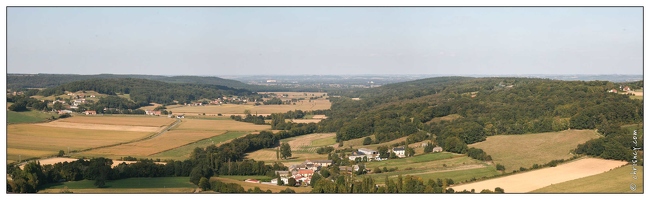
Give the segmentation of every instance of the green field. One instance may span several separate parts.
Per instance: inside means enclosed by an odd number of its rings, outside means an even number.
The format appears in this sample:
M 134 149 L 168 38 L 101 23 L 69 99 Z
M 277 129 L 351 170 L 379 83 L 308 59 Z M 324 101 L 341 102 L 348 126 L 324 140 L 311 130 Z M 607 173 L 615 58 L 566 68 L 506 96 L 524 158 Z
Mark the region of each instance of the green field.
M 574 180 L 556 184 L 532 191 L 531 193 L 643 193 L 643 166 L 636 166 L 638 179 L 635 181 L 630 173 L 633 172 L 632 165 L 626 165 L 607 172 Z M 632 191 L 629 186 L 633 183 L 636 185 L 636 190 Z
M 332 145 L 336 144 L 336 140 L 335 135 L 334 136 L 327 138 L 315 139 L 317 140 L 312 141 L 311 146 L 316 147 Z
M 39 111 L 27 111 L 21 112 L 7 111 L 7 124 L 28 123 L 33 123 L 44 122 L 46 121 L 53 116 L 58 117 L 58 114 L 54 113 L 46 113 Z
M 131 178 L 116 180 L 106 181 L 105 187 L 100 189 L 108 188 L 107 189 L 119 188 L 121 189 L 140 188 L 195 188 L 196 186 L 189 181 L 189 177 L 158 177 L 156 178 Z M 81 181 L 74 181 L 44 185 L 42 189 L 63 189 L 64 187 L 68 187 L 68 189 L 93 189 L 98 187 L 93 185 L 95 181 L 89 180 L 83 180 Z
M 601 137 L 601 135 L 592 130 L 566 130 L 564 131 L 529 134 L 517 135 L 500 135 L 487 137 L 486 141 L 468 145 L 470 147 L 480 148 L 492 157 L 494 163 L 503 164 L 508 172 L 516 169 L 517 170 L 521 167 L 529 168 L 535 164 L 543 165 L 553 160 L 560 159 L 568 159 L 572 157 L 571 150 L 577 148 L 577 145 L 584 143 L 589 140 Z
M 244 132 L 227 132 L 227 133 L 209 138 L 198 141 L 194 143 L 177 148 L 166 151 L 152 155 L 151 157 L 154 158 L 169 159 L 173 159 L 180 160 L 189 158 L 190 153 L 197 147 L 202 148 L 206 147 L 213 144 L 217 145 L 223 142 L 243 136 L 250 133 Z
M 375 167 L 381 167 L 379 168 L 386 167 L 388 168 L 405 166 L 405 164 L 418 163 L 428 162 L 432 161 L 449 159 L 455 156 L 453 153 L 445 152 L 438 153 L 432 153 L 417 155 L 412 157 L 397 159 L 391 159 L 383 161 L 375 162 L 368 162 L 365 167 L 371 169 Z M 467 157 L 462 155 L 459 157 Z
M 448 178 L 452 179 L 456 183 L 469 181 L 470 179 L 474 178 L 478 179 L 484 177 L 489 177 L 500 174 L 502 172 L 497 171 L 494 166 L 486 166 L 486 167 L 470 169 L 463 170 L 443 171 L 412 170 L 404 171 L 398 171 L 386 173 L 375 174 L 365 175 L 360 177 L 359 179 L 365 176 L 369 176 L 374 179 L 375 183 L 379 184 L 383 184 L 387 175 L 391 179 L 396 179 L 399 174 L 403 176 L 410 175 L 422 178 L 422 180 L 426 183 L 427 180 L 432 179 L 436 180 L 437 178 L 443 179 Z

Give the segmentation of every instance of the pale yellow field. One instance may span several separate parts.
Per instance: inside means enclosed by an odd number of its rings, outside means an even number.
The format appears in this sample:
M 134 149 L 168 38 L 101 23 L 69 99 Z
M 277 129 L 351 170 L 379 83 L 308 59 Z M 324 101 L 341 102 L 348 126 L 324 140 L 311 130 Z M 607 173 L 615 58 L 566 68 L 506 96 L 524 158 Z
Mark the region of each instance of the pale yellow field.
M 112 158 L 117 158 L 125 156 L 131 156 L 140 157 L 149 156 L 167 150 L 179 147 L 189 143 L 220 135 L 230 131 L 257 132 L 270 129 L 270 125 L 257 125 L 250 123 L 240 122 L 232 120 L 214 120 L 192 119 L 182 119 L 182 122 L 171 130 L 151 139 L 107 148 L 97 149 L 82 153 L 81 155 L 92 156 L 104 156 Z
M 268 189 L 272 191 L 274 193 L 278 193 L 282 190 L 285 190 L 286 188 L 290 188 L 296 192 L 297 193 L 307 193 L 311 192 L 312 188 L 310 187 L 295 187 L 281 186 L 264 184 L 256 183 L 250 183 L 242 181 L 231 179 L 219 177 L 211 177 L 210 180 L 218 180 L 225 183 L 235 183 L 241 185 L 245 190 L 252 189 L 258 186 L 261 190 L 265 191 Z
M 553 167 L 536 170 L 488 180 L 451 187 L 456 191 L 468 190 L 475 189 L 475 191 L 480 191 L 484 189 L 494 190 L 494 188 L 499 187 L 503 188 L 506 193 L 525 193 L 554 184 L 603 173 L 615 168 L 625 165 L 627 162 L 622 161 L 598 159 L 596 158 L 586 158 Z
M 97 130 L 101 130 L 124 131 L 147 132 L 157 132 L 166 127 L 156 127 L 142 126 L 116 125 L 96 124 L 74 123 L 65 122 L 61 121 L 51 121 L 53 122 L 36 124 L 36 125 L 50 127 L 68 128 L 73 129 Z
M 271 126 L 269 125 L 256 125 L 251 123 L 234 121 L 235 120 L 212 120 L 190 119 L 182 119 L 181 124 L 177 126 L 174 130 L 179 130 L 202 131 L 250 131 L 252 132 L 264 130 L 270 130 Z
M 242 104 L 235 104 L 211 105 L 205 106 L 184 106 L 174 107 L 168 106 L 168 110 L 172 111 L 175 114 L 179 114 L 196 115 L 205 113 L 207 115 L 215 115 L 220 113 L 225 116 L 229 116 L 232 114 L 243 114 L 245 110 L 249 110 L 251 114 L 266 115 L 273 113 L 286 113 L 287 111 L 298 110 L 306 111 L 313 110 L 323 110 L 330 109 L 332 103 L 328 101 L 330 100 L 320 99 L 310 101 L 309 103 L 307 99 L 301 102 L 296 102 L 296 105 L 264 105 L 256 106 L 252 103 Z
M 18 124 L 7 126 L 7 160 L 18 160 L 19 154 L 24 159 L 30 157 L 38 157 L 57 154 L 59 150 L 67 151 L 68 147 L 72 150 L 82 150 L 88 148 L 120 143 L 130 141 L 148 136 L 153 133 L 145 132 L 129 132 L 119 131 L 97 130 L 72 129 L 68 128 L 49 127 L 33 124 Z
M 152 110 L 159 106 L 163 105 L 162 104 L 152 103 L 152 106 L 145 106 L 140 108 L 140 109 L 145 110 Z
M 288 119 L 285 121 L 289 122 L 300 123 L 306 123 L 304 124 L 311 123 L 317 123 L 321 121 L 323 119 Z
M 507 135 L 489 136 L 485 141 L 469 145 L 468 146 L 482 149 L 493 158 L 494 163 L 503 164 L 508 172 L 515 170 L 519 170 L 520 167 L 529 168 L 534 164 L 543 165 L 553 160 L 562 159 L 567 159 L 574 156 L 569 152 L 576 148 L 578 144 L 582 144 L 589 140 L 596 138 L 601 137 L 599 134 L 592 130 L 565 130 L 565 131 L 518 135 Z
M 264 149 L 256 151 L 247 154 L 246 158 L 253 159 L 257 161 L 273 161 L 273 162 L 277 161 L 287 164 L 287 163 L 302 162 L 307 159 L 314 160 L 320 160 L 327 159 L 327 154 L 320 155 L 315 153 L 308 153 L 294 152 L 292 149 L 292 155 L 290 159 L 284 160 L 277 160 L 276 153 L 276 149 Z
M 174 122 L 176 120 L 171 118 L 166 117 L 148 116 L 130 116 L 126 115 L 114 116 L 76 116 L 58 120 L 56 121 L 73 123 L 94 124 L 116 125 L 131 126 L 140 126 L 161 127 L 166 126 Z
M 146 140 L 105 148 L 97 149 L 81 153 L 80 155 L 93 156 L 105 156 L 111 158 L 117 158 L 127 156 L 143 157 L 158 153 L 166 150 L 175 148 L 189 143 L 208 138 L 223 134 L 227 131 L 197 131 L 177 130 L 173 130 L 164 133 L 159 136 Z
M 314 119 L 325 119 L 328 117 L 324 115 L 315 115 L 311 118 Z

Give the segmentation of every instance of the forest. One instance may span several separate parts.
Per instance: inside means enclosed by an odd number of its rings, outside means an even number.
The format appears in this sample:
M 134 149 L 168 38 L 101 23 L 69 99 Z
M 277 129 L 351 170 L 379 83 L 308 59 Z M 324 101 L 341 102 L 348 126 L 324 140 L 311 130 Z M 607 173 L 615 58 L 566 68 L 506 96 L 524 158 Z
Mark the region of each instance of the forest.
M 214 85 L 209 85 L 185 83 L 169 83 L 144 79 L 123 78 L 119 79 L 95 79 L 85 80 L 68 83 L 55 87 L 42 90 L 38 94 L 44 96 L 61 95 L 68 91 L 81 91 L 92 90 L 104 94 L 112 95 L 121 94 L 130 94 L 130 99 L 139 105 L 147 105 L 152 102 L 163 104 L 173 104 L 175 100 L 181 103 L 187 103 L 205 98 L 210 99 L 214 99 L 229 95 L 244 96 L 254 96 L 254 93 L 244 89 L 236 89 L 224 86 Z

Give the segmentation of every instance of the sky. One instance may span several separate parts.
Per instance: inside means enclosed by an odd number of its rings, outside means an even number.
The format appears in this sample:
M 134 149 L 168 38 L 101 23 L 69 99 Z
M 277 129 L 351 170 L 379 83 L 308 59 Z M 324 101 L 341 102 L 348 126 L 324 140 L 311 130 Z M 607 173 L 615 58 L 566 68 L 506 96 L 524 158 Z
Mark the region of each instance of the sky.
M 212 76 L 235 75 L 316 75 L 407 74 L 499 75 L 504 74 L 620 74 L 643 75 L 643 11 L 641 7 L 8 7 L 7 12 L 7 73 L 102 74 L 203 75 Z

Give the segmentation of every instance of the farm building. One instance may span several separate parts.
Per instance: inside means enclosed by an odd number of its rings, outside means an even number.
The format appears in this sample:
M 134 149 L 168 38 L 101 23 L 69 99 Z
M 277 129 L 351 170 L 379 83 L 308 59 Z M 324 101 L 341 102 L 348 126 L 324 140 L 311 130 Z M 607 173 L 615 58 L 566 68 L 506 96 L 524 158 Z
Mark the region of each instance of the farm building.
M 628 87 L 630 86 L 625 86 L 623 89 L 623 91 L 627 91 L 625 92 L 630 91 L 632 90 Z
M 369 149 L 365 148 L 360 148 L 359 147 L 358 152 L 365 154 L 363 155 L 378 155 L 378 151 L 376 150 Z
M 88 115 L 96 115 L 97 114 L 96 111 L 85 111 L 85 114 Z
M 442 147 L 437 146 L 433 148 L 433 152 L 442 152 L 443 151 Z
M 70 110 L 60 110 L 59 109 L 58 114 L 67 114 L 65 113 L 70 114 L 73 112 Z
M 159 110 L 157 111 L 151 110 L 146 110 L 145 113 L 146 111 L 146 115 L 152 115 L 159 116 L 163 113 Z
M 405 148 L 403 147 L 395 147 L 392 149 L 392 153 L 393 152 L 399 157 L 404 157 L 405 155 Z
M 323 167 L 327 167 L 331 165 L 332 164 L 332 160 L 316 160 L 314 161 L 313 162 L 313 163 L 319 165 Z
M 615 93 L 619 92 L 615 89 L 612 89 L 607 92 L 611 93 Z

